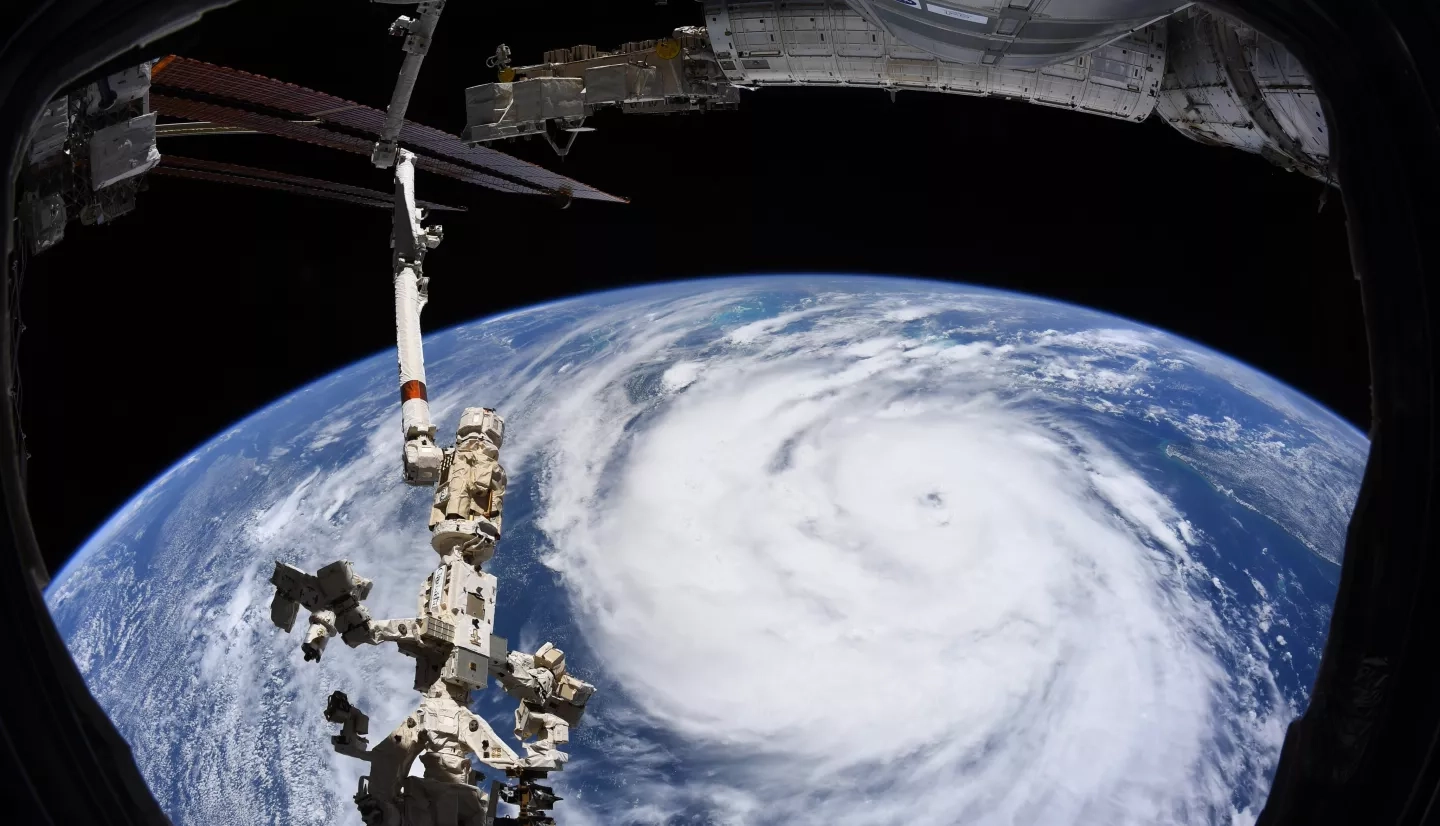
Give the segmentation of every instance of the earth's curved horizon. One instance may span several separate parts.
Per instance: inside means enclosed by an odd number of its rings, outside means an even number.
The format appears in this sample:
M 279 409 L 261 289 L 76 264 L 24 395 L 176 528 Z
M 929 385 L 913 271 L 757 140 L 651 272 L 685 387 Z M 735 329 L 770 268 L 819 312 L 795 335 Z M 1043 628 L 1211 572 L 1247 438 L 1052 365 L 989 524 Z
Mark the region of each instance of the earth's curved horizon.
M 522 648 L 553 638 L 601 692 L 574 738 L 556 817 L 563 823 L 1251 823 L 1263 802 L 1286 724 L 1304 709 L 1329 620 L 1346 526 L 1369 444 L 1349 423 L 1289 386 L 1206 347 L 1119 317 L 1036 297 L 930 280 L 812 274 L 687 280 L 572 297 L 459 325 L 426 337 L 430 387 L 443 442 L 462 406 L 498 406 L 508 419 L 506 535 L 491 569 L 501 579 L 497 632 Z M 268 626 L 267 568 L 276 557 L 308 568 L 344 556 L 376 583 L 371 613 L 401 616 L 432 561 L 423 528 L 425 493 L 400 485 L 393 356 L 382 351 L 309 384 L 234 424 L 155 479 L 105 523 L 54 579 L 46 599 L 92 690 L 126 737 L 157 797 L 175 822 L 358 823 L 348 798 L 364 765 L 329 752 L 324 695 L 346 689 L 382 736 L 415 702 L 407 660 L 391 648 L 330 650 L 319 667 L 299 663 L 298 638 Z M 476 694 L 477 707 L 508 731 L 503 694 Z
M 581 293 L 521 308 L 508 310 L 424 333 L 426 341 L 456 330 L 499 321 L 517 314 L 540 311 L 562 304 L 600 296 L 618 296 L 626 293 L 706 283 L 717 283 L 756 280 L 825 278 L 856 278 L 932 285 L 943 288 L 958 286 L 969 291 L 1017 297 L 1039 301 L 1114 320 L 1125 325 L 1148 326 L 1117 314 L 1087 307 L 1081 304 L 1018 291 L 911 276 L 829 274 L 825 273 L 775 273 L 697 277 Z M 1323 404 L 1268 373 L 1247 363 L 1236 360 L 1213 347 L 1167 331 L 1162 331 L 1168 337 L 1212 354 L 1219 359 L 1229 360 L 1294 393 L 1330 417 L 1357 437 L 1368 440 L 1368 435 L 1348 420 Z M 353 368 L 390 355 L 387 349 L 353 361 L 309 382 L 266 404 L 223 429 L 220 434 L 196 447 L 192 454 L 206 448 L 210 443 L 290 398 Z M 153 486 L 188 460 L 187 456 L 161 472 L 103 523 L 66 562 L 53 581 L 63 579 L 89 546 L 104 535 L 106 531 L 146 489 Z

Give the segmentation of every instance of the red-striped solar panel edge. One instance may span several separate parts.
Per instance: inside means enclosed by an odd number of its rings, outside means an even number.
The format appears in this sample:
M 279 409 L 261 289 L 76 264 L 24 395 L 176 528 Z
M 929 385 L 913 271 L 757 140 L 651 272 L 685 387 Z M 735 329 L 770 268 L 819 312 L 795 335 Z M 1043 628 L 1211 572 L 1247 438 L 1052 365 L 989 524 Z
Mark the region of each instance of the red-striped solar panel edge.
M 372 207 L 386 208 L 391 205 L 387 202 L 340 192 L 316 189 L 282 182 L 215 172 L 204 170 L 160 165 L 151 170 L 151 174 L 281 191 Z
M 240 165 L 165 154 L 157 171 L 177 177 L 186 177 L 289 191 L 390 209 L 393 205 L 393 196 L 389 193 L 356 186 Z M 416 205 L 432 211 L 465 211 L 464 207 L 456 207 L 417 198 Z
M 158 62 L 152 71 L 152 108 L 167 115 L 181 103 L 198 103 L 162 93 L 164 89 L 184 90 L 317 120 L 322 124 L 293 124 L 281 118 L 268 118 L 266 129 L 251 123 L 235 123 L 265 132 L 355 152 L 353 136 L 322 128 L 324 123 L 372 137 L 370 141 L 360 140 L 367 155 L 384 122 L 385 114 L 380 110 L 278 80 L 173 55 Z M 622 203 L 626 201 L 544 168 L 482 146 L 467 146 L 456 136 L 407 120 L 400 135 L 401 144 L 417 152 L 417 166 L 426 169 L 425 159 L 444 163 L 442 158 L 451 160 L 451 172 L 435 166 L 428 170 L 460 178 L 452 172 L 463 170 L 478 174 L 481 169 L 495 174 L 468 181 L 504 191 L 550 193 L 569 190 L 573 198 Z M 309 127 L 303 130 L 270 128 L 281 125 Z M 175 110 L 177 116 L 192 117 L 196 115 Z M 335 147 L 326 137 L 346 145 Z

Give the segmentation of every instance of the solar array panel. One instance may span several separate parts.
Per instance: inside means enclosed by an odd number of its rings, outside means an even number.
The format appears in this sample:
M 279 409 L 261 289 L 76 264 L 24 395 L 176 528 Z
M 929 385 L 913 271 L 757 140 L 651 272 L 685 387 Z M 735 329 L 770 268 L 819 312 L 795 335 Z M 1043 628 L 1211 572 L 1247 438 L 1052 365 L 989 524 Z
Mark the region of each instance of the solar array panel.
M 166 154 L 156 172 L 165 175 L 285 191 L 388 209 L 394 204 L 391 193 L 301 176 L 227 163 L 181 157 Z M 461 208 L 422 200 L 416 200 L 417 205 L 430 211 L 465 211 Z
M 343 151 L 369 156 L 373 145 L 373 140 L 327 129 L 321 124 L 284 118 L 220 104 L 172 96 L 153 90 L 150 100 L 151 109 L 164 115 L 246 128 L 265 133 Z M 429 156 L 417 156 L 416 165 L 421 169 L 500 191 L 521 194 L 548 194 L 542 190 Z
M 296 121 L 219 104 L 170 96 L 158 91 L 151 91 L 151 109 L 163 115 L 233 126 L 239 126 L 265 133 L 335 149 L 369 155 L 373 143 L 362 138 L 319 128 L 317 124 Z
M 282 191 L 373 207 L 388 207 L 387 203 L 344 193 L 313 189 L 281 182 L 227 174 L 203 170 L 161 166 L 152 169 L 149 174 L 230 184 Z
M 386 118 L 383 111 L 292 84 L 183 57 L 172 56 L 157 63 L 152 72 L 152 107 L 163 114 L 242 126 L 273 134 L 353 152 L 360 145 L 368 156 Z M 559 174 L 486 147 L 465 145 L 458 137 L 430 127 L 407 121 L 400 135 L 400 144 L 416 153 L 419 168 L 502 191 L 536 194 L 569 192 L 573 198 L 624 203 L 621 198 L 600 191 Z M 196 106 L 218 106 L 198 101 L 184 93 L 218 99 L 219 117 L 201 116 Z M 258 120 L 237 122 L 234 111 Z M 294 119 L 320 121 L 312 124 L 295 124 Z M 281 115 L 294 114 L 293 120 Z

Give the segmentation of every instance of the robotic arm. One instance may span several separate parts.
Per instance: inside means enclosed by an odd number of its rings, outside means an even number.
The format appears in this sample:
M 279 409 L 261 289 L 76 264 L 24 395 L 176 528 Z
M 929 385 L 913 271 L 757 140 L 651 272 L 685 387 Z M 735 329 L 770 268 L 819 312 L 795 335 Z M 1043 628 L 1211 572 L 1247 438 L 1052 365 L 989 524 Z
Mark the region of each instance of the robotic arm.
M 578 724 L 588 701 L 595 691 L 594 686 L 567 673 L 564 652 L 547 642 L 533 655 L 510 651 L 504 665 L 492 671 L 504 691 L 519 701 L 515 714 L 514 736 L 522 742 L 527 755 L 522 763 L 525 768 L 546 771 L 560 770 L 569 757 L 560 748 L 569 742 L 569 727 Z
M 341 560 L 323 567 L 313 576 L 283 562 L 277 562 L 270 581 L 276 588 L 271 607 L 272 622 L 289 633 L 302 606 L 311 612 L 309 628 L 301 645 L 306 661 L 319 661 L 329 638 L 338 635 L 351 647 L 372 641 L 371 619 L 367 610 L 361 603 L 369 594 L 373 582 L 355 574 L 349 560 Z
M 306 660 L 318 661 L 331 637 L 338 636 L 349 646 L 392 642 L 415 663 L 415 689 L 422 697 L 419 707 L 372 748 L 367 741 L 370 720 L 339 691 L 330 696 L 324 717 L 341 728 L 331 741 L 338 752 L 370 763 L 354 798 L 366 826 L 546 826 L 555 822 L 546 814 L 558 798 L 541 781 L 569 759 L 562 750 L 595 688 L 566 672 L 564 653 L 548 642 L 532 655 L 508 651 L 506 641 L 494 635 L 497 579 L 484 568 L 500 539 L 506 475 L 498 457 L 504 438 L 504 420 L 491 408 L 467 408 L 461 413 L 453 448 L 437 447 L 426 394 L 419 318 L 428 294 L 421 260 L 441 241 L 440 227 L 422 227 L 423 212 L 414 205 L 414 155 L 397 149 L 393 267 L 404 439 L 403 464 L 406 483 L 435 486 L 429 522 L 431 546 L 440 562 L 419 587 L 414 617 L 373 621 L 363 604 L 372 582 L 356 575 L 346 559 L 329 564 L 313 575 L 279 561 L 270 580 L 275 589 L 270 615 L 277 626 L 290 632 L 302 607 L 311 613 L 302 648 Z M 519 701 L 513 733 L 523 745 L 523 758 L 499 737 L 489 723 L 469 710 L 471 693 L 485 688 L 492 678 Z M 492 784 L 489 796 L 479 790 L 470 755 L 515 781 Z M 521 807 L 517 818 L 496 818 L 495 803 L 501 799 Z M 423 777 L 408 774 L 417 759 L 425 766 Z
M 399 149 L 396 165 L 396 190 L 392 241 L 393 249 L 392 262 L 396 315 L 397 342 L 404 439 L 403 460 L 405 482 L 412 485 L 431 486 L 439 480 L 444 454 L 435 442 L 435 427 L 430 419 L 419 315 L 428 301 L 428 280 L 422 272 L 425 253 L 439 245 L 443 237 L 441 226 L 422 227 L 424 212 L 415 205 L 414 154 Z
M 404 124 L 404 118 L 422 62 L 429 49 L 445 0 L 426 0 L 418 4 L 417 17 L 400 16 L 390 27 L 390 34 L 405 37 L 403 48 L 406 54 L 387 111 L 387 117 L 379 140 L 373 149 L 372 161 L 376 167 L 387 168 L 395 162 L 397 151 L 397 141 Z M 371 0 L 375 2 L 391 4 L 408 4 L 414 0 Z

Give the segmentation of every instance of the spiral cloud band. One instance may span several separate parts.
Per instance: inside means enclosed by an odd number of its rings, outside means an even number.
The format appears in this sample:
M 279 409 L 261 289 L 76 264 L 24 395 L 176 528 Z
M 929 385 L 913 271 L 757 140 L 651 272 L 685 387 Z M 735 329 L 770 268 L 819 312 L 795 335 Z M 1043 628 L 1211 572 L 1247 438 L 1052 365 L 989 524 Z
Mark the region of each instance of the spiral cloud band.
M 1036 299 L 921 282 L 808 276 L 687 283 L 575 299 L 459 327 L 426 340 L 433 417 L 446 434 L 466 406 L 493 405 L 507 416 L 505 537 L 490 568 L 500 580 L 496 630 L 517 650 L 555 639 L 598 692 L 571 743 L 572 763 L 555 777 L 561 824 L 1098 826 L 1253 825 L 1288 722 L 1304 708 L 1326 629 L 1344 530 L 1364 460 L 1364 438 L 1289 389 L 1214 352 L 1126 321 Z M 331 648 L 317 665 L 271 623 L 269 575 L 277 558 L 311 571 L 339 557 L 376 582 L 367 604 L 375 617 L 408 617 L 435 562 L 423 529 L 431 495 L 400 480 L 392 354 L 344 369 L 235 425 L 161 477 L 112 518 L 55 581 L 46 599 L 92 691 L 130 743 L 144 776 L 175 823 L 359 824 L 352 796 L 366 764 L 332 751 L 324 698 L 340 689 L 370 715 L 372 736 L 384 736 L 415 708 L 413 664 L 390 647 Z M 504 732 L 514 706 L 495 690 L 475 694 L 476 709 Z
M 1202 538 L 1170 501 L 1086 425 L 1086 392 L 1143 385 L 1148 362 L 1117 370 L 1076 363 L 1072 341 L 1053 335 L 953 344 L 925 318 L 965 312 L 966 304 L 871 306 L 840 294 L 811 307 L 735 328 L 696 354 L 693 336 L 722 308 L 706 304 L 651 315 L 607 340 L 605 357 L 571 363 L 522 438 L 544 464 L 542 529 L 607 670 L 641 710 L 723 769 L 703 784 L 656 782 L 633 818 L 660 821 L 687 813 L 718 822 L 1144 824 L 1226 822 L 1234 788 L 1261 785 L 1256 766 L 1272 761 L 1286 722 L 1257 712 L 1283 704 L 1249 641 L 1229 634 L 1208 599 L 1209 576 L 1187 551 Z M 1236 684 L 1216 655 L 1251 664 L 1254 679 Z M 1097 337 L 1135 346 L 1134 333 L 1116 329 Z

